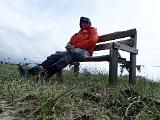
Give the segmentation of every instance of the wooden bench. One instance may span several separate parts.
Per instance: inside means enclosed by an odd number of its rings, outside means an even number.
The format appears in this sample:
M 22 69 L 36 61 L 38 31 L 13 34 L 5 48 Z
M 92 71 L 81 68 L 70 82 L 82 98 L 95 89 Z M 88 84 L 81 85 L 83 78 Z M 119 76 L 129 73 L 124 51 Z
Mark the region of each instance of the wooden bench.
M 74 72 L 78 75 L 80 62 L 97 62 L 108 61 L 109 63 L 109 84 L 111 85 L 115 85 L 117 81 L 118 73 L 118 63 L 122 64 L 128 67 L 129 69 L 129 84 L 134 84 L 136 81 L 136 55 L 138 54 L 138 50 L 136 49 L 137 45 L 137 33 L 136 29 L 129 29 L 131 30 L 122 31 L 111 33 L 104 35 L 99 36 L 99 38 L 95 48 L 94 51 L 108 50 L 110 51 L 109 55 L 105 55 L 97 56 L 86 57 L 78 61 L 73 63 L 72 65 L 74 65 Z M 128 61 L 127 62 L 126 58 L 122 58 L 120 54 L 119 55 L 119 50 L 125 51 L 130 53 L 130 60 Z M 105 43 L 108 41 L 110 41 L 109 43 Z M 119 40 L 121 41 L 116 41 Z

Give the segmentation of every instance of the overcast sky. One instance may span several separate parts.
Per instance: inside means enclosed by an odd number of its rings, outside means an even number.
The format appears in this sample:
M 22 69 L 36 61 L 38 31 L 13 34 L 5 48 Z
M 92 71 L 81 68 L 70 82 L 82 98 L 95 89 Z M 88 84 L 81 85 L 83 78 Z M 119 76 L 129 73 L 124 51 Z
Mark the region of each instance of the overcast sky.
M 139 54 L 137 58 L 137 64 L 141 64 L 145 66 L 143 69 L 146 74 L 151 73 L 158 75 L 159 68 L 160 64 L 159 60 L 160 56 L 160 38 L 159 34 L 160 28 L 160 14 L 157 12 L 160 11 L 160 0 L 0 0 L 0 55 L 7 58 L 10 57 L 25 58 L 38 61 L 43 61 L 49 55 L 53 53 L 58 50 L 65 50 L 64 47 L 69 40 L 71 36 L 75 33 L 79 31 L 79 19 L 82 15 L 90 18 L 93 26 L 97 28 L 99 35 L 106 34 L 112 32 L 136 28 L 138 33 L 138 41 L 137 45 L 139 50 Z M 97 67 L 102 65 L 97 63 Z M 101 54 L 100 52 L 95 54 Z

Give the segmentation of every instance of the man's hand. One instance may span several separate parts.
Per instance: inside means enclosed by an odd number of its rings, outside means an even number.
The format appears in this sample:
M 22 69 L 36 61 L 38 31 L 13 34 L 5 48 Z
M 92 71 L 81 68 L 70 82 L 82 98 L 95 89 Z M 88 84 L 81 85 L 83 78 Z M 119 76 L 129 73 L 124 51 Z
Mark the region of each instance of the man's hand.
M 66 45 L 66 49 L 68 50 L 71 49 L 76 47 L 72 45 L 71 45 L 67 46 Z

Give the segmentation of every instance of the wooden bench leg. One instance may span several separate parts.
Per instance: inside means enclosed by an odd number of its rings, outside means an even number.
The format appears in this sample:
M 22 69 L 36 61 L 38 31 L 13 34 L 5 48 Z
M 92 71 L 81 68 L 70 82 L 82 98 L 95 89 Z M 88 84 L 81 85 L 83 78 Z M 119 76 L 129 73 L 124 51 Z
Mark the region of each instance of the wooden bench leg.
M 136 54 L 132 53 L 130 53 L 130 60 L 129 73 L 129 84 L 135 84 L 136 82 Z M 134 39 L 134 42 L 133 47 L 136 48 L 137 44 L 137 31 L 134 36 L 130 36 Z
M 129 72 L 129 84 L 135 84 L 136 82 L 136 54 L 130 53 L 130 59 Z
M 118 69 L 117 71 L 118 67 L 118 49 L 113 48 L 112 47 L 110 51 L 110 55 L 109 70 L 109 85 L 115 85 L 117 81 L 117 73 Z
M 74 63 L 74 70 L 75 78 L 79 79 L 78 78 L 79 72 L 79 68 L 80 64 L 81 63 L 78 62 Z
M 60 70 L 60 71 L 56 73 L 56 77 L 60 80 L 58 81 L 62 81 L 62 70 Z

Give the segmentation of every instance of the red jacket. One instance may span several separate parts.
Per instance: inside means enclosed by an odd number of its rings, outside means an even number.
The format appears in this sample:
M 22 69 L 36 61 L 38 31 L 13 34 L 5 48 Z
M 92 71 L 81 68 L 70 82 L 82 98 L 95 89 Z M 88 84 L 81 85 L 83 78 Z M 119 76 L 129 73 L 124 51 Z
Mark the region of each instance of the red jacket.
M 93 51 L 95 47 L 98 40 L 98 38 L 97 29 L 93 27 L 88 28 L 90 29 L 82 29 L 77 33 L 71 37 L 70 41 L 72 45 L 73 45 L 77 48 L 86 49 L 89 53 L 91 56 L 93 53 Z

